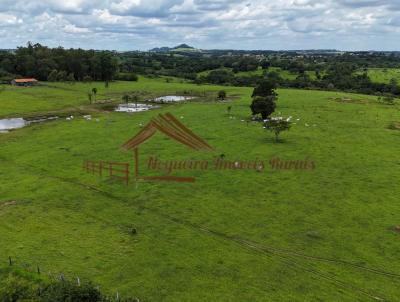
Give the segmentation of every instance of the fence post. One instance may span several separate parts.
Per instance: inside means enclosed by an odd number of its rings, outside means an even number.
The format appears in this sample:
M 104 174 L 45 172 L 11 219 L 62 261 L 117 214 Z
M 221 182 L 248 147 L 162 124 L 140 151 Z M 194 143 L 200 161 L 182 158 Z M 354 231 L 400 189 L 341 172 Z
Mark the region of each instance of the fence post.
M 125 175 L 126 185 L 130 184 L 129 183 L 129 164 L 125 164 Z

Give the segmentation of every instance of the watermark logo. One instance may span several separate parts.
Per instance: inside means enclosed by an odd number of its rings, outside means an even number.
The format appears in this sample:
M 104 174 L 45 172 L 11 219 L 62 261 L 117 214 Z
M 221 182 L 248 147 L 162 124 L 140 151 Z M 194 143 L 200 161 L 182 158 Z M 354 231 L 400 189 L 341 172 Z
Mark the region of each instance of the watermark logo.
M 134 152 L 135 164 L 135 179 L 168 181 L 189 182 L 194 182 L 196 178 L 190 177 L 177 177 L 168 175 L 166 176 L 140 176 L 139 171 L 139 146 L 154 135 L 158 130 L 172 139 L 196 151 L 205 151 L 209 152 L 215 150 L 207 142 L 195 134 L 170 113 L 167 113 L 163 115 L 161 114 L 151 120 L 138 134 L 123 145 L 124 149 Z M 152 166 L 150 162 L 148 166 Z
M 133 153 L 133 164 L 127 163 L 104 161 L 85 161 L 83 167 L 87 172 L 101 176 L 107 176 L 114 179 L 121 180 L 126 184 L 129 184 L 130 180 L 158 181 L 192 183 L 196 181 L 196 178 L 192 176 L 173 176 L 174 172 L 185 171 L 205 171 L 209 170 L 220 171 L 245 170 L 250 170 L 261 172 L 265 170 L 268 164 L 272 170 L 315 170 L 315 163 L 311 160 L 307 159 L 303 160 L 282 160 L 277 157 L 267 160 L 258 159 L 246 160 L 230 160 L 226 159 L 224 153 L 209 160 L 205 159 L 201 160 L 163 160 L 155 156 L 150 156 L 147 160 L 147 170 L 163 174 L 158 176 L 145 176 L 139 171 L 140 163 L 140 154 L 139 149 L 141 145 L 152 137 L 158 132 L 162 133 L 178 143 L 186 146 L 195 151 L 212 152 L 216 150 L 203 139 L 188 128 L 169 112 L 165 114 L 160 114 L 154 118 L 133 137 L 123 144 L 122 148 Z

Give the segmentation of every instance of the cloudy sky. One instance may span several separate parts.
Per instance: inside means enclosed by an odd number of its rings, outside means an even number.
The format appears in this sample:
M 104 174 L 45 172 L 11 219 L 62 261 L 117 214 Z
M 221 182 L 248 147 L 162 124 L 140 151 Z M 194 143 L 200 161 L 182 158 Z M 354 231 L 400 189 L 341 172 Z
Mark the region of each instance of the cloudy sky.
M 400 0 L 200 0 L 4 0 L 0 0 L 0 48 L 14 48 L 30 41 L 52 46 L 76 47 L 102 49 L 129 50 L 139 49 L 144 50 L 159 46 L 174 46 L 180 43 L 187 43 L 198 48 L 241 49 L 306 49 L 325 48 L 347 50 L 400 50 Z

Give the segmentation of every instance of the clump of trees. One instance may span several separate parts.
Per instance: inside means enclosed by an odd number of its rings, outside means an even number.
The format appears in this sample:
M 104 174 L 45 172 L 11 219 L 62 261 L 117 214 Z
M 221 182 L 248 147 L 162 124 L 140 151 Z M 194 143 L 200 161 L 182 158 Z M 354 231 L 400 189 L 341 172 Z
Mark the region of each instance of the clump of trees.
M 254 90 L 252 96 L 253 99 L 250 108 L 253 116 L 260 114 L 263 120 L 267 119 L 275 110 L 276 106 L 276 102 L 278 95 L 275 90 L 276 90 L 276 84 L 275 82 L 264 79 L 257 86 Z
M 47 80 L 56 81 L 72 81 L 72 79 L 82 81 L 87 77 L 97 81 L 110 81 L 114 79 L 118 71 L 118 60 L 114 53 L 109 51 L 99 51 L 78 49 L 50 48 L 37 44 L 28 43 L 26 47 L 18 47 L 15 53 L 7 52 L 0 53 L 0 69 L 11 76 L 20 77 L 33 77 L 43 81 Z
M 137 108 L 138 102 L 140 98 L 139 97 L 136 93 L 132 93 L 134 94 L 125 94 L 122 96 L 122 100 L 126 103 L 130 103 L 128 102 L 133 101 L 135 103 L 135 107 Z

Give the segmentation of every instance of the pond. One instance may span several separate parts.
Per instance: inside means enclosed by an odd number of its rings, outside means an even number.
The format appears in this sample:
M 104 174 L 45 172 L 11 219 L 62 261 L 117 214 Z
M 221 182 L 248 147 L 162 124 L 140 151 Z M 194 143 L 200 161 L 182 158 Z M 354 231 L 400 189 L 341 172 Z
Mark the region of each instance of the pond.
M 10 119 L 0 119 L 0 133 L 4 133 L 9 131 L 9 130 L 21 128 L 25 126 L 26 126 L 27 122 L 22 118 L 12 118 Z
M 30 120 L 26 120 L 23 118 L 0 119 L 0 133 L 6 133 L 10 131 L 11 130 L 22 128 L 30 124 L 34 123 L 38 123 L 56 119 L 59 117 L 45 117 L 43 118 L 39 118 Z
M 167 96 L 163 96 L 153 99 L 147 100 L 150 101 L 151 101 L 159 103 L 167 103 L 176 102 L 180 102 L 188 100 L 194 99 L 194 97 L 184 96 L 169 95 Z
M 126 112 L 130 113 L 147 111 L 151 109 L 154 109 L 160 107 L 146 104 L 141 104 L 127 103 L 125 104 L 121 104 L 114 110 L 117 112 Z

